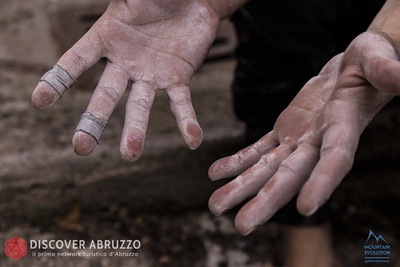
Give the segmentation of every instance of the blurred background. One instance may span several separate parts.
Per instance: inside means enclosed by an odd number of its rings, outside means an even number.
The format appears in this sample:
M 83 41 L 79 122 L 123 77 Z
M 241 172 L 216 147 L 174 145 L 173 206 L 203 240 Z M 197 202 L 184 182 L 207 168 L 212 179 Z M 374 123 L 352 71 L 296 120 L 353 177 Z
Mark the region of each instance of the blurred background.
M 101 0 L 0 0 L 0 251 L 6 240 L 16 235 L 28 239 L 77 239 L 94 240 L 139 239 L 143 243 L 138 257 L 91 258 L 27 257 L 15 262 L 0 252 L 0 266 L 149 266 L 262 267 L 282 266 L 280 234 L 275 224 L 267 224 L 248 237 L 241 237 L 233 228 L 234 211 L 215 219 L 209 212 L 207 206 L 208 197 L 222 183 L 211 183 L 207 176 L 208 167 L 216 159 L 237 151 L 242 145 L 244 126 L 237 121 L 232 111 L 230 85 L 235 64 L 233 53 L 235 45 L 234 32 L 229 22 L 225 21 L 205 63 L 194 77 L 191 88 L 193 102 L 205 136 L 203 145 L 196 151 L 189 150 L 181 139 L 173 116 L 169 110 L 168 100 L 162 92 L 158 94 L 152 111 L 144 156 L 136 163 L 124 163 L 119 154 L 119 145 L 123 124 L 126 95 L 117 107 L 95 152 L 87 158 L 76 156 L 71 148 L 71 138 L 80 116 L 85 110 L 105 62 L 100 62 L 78 80 L 61 101 L 47 111 L 34 110 L 30 102 L 30 96 L 39 79 L 80 36 L 85 33 L 106 8 L 108 1 Z M 336 248 L 346 266 L 365 266 L 363 246 L 370 228 L 381 233 L 391 245 L 393 260 L 400 251 L 400 141 L 400 102 L 396 100 L 380 113 L 363 135 L 355 166 L 333 197 L 332 222 Z

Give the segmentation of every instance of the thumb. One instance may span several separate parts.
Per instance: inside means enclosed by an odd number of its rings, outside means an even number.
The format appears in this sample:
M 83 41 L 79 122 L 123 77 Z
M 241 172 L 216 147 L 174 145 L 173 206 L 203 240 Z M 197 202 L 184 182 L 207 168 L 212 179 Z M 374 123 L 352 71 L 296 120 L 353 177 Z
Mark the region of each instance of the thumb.
M 393 95 L 400 95 L 400 62 L 395 49 L 389 41 L 382 37 L 381 40 L 371 41 L 364 46 L 363 57 L 361 63 L 366 78 L 374 87 L 383 92 Z

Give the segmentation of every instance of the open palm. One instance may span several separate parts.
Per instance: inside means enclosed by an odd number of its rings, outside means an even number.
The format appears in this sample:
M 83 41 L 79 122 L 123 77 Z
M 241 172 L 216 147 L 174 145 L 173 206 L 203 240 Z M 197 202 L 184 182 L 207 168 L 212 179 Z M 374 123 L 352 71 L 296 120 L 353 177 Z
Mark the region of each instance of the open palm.
M 236 228 L 243 234 L 247 234 L 268 220 L 300 191 L 297 201 L 298 210 L 304 215 L 311 215 L 327 200 L 351 168 L 360 135 L 378 111 L 391 100 L 393 94 L 400 94 L 400 64 L 395 50 L 389 38 L 381 33 L 366 32 L 355 39 L 344 53 L 337 56 L 327 63 L 319 75 L 310 80 L 278 118 L 273 130 L 254 144 L 231 156 L 218 160 L 210 167 L 209 174 L 212 180 L 238 176 L 236 178 L 213 193 L 209 202 L 210 209 L 216 216 L 253 196 L 239 211 L 235 220 Z
M 75 79 L 95 63 L 102 57 L 108 58 L 107 64 L 86 111 L 106 122 L 127 87 L 128 81 L 132 81 L 132 89 L 126 107 L 125 124 L 121 144 L 121 152 L 124 159 L 133 161 L 141 157 L 150 111 L 156 90 L 162 89 L 166 91 L 170 99 L 171 109 L 175 116 L 181 133 L 189 147 L 193 149 L 197 148 L 202 140 L 202 132 L 195 115 L 190 98 L 189 84 L 194 72 L 203 61 L 215 37 L 218 26 L 219 18 L 213 9 L 203 0 L 186 1 L 134 0 L 123 1 L 119 0 L 112 0 L 107 10 L 88 32 L 69 50 L 60 59 L 58 64 L 68 72 Z M 60 97 L 46 82 L 40 82 L 33 94 L 32 98 L 34 105 L 40 108 L 45 108 L 53 104 Z M 75 150 L 78 154 L 85 155 L 91 153 L 96 145 L 96 140 L 89 134 L 79 131 L 74 134 L 73 142 Z

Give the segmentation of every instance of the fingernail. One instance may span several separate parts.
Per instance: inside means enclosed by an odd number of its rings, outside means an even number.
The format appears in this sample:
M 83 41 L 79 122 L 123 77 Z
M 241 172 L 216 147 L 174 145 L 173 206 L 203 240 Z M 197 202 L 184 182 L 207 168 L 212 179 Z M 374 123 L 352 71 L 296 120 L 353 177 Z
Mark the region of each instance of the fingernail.
M 226 210 L 221 207 L 221 205 L 217 204 L 211 204 L 213 201 L 210 200 L 209 203 L 209 208 L 212 214 L 216 216 L 219 216 L 223 214 Z

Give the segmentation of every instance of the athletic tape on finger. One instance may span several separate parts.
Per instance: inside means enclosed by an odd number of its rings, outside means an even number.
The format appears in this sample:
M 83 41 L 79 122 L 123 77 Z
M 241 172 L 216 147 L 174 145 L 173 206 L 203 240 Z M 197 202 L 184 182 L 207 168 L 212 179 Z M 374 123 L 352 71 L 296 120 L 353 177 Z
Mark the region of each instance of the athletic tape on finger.
M 54 65 L 52 69 L 45 73 L 40 80 L 41 82 L 45 82 L 51 86 L 57 93 L 60 97 L 61 99 L 65 91 L 69 89 L 75 81 L 72 77 L 68 72 L 68 71 L 63 68 L 57 64 L 55 65 Z
M 81 119 L 75 131 L 75 132 L 80 131 L 88 134 L 95 138 L 96 142 L 98 143 L 107 123 L 96 117 L 90 113 L 86 111 L 81 115 Z

